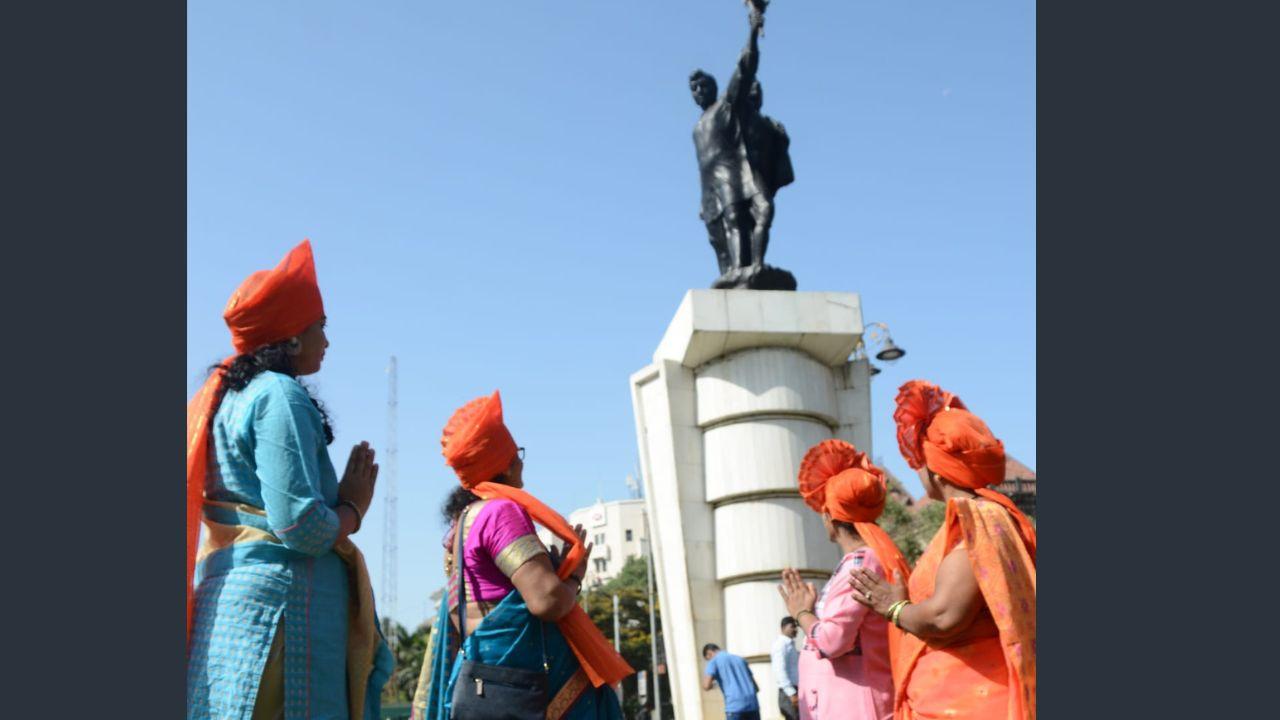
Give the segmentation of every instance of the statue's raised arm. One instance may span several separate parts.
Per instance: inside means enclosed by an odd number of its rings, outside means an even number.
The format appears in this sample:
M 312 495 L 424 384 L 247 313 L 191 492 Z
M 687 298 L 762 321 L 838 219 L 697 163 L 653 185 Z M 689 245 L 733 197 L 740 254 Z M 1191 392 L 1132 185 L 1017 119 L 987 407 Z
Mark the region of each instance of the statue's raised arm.
M 717 84 L 712 74 L 696 69 L 689 77 L 690 92 L 701 113 L 692 131 L 701 184 L 701 209 L 699 216 L 707 229 L 707 238 L 714 249 L 720 273 L 712 287 L 772 290 L 795 290 L 796 282 L 790 272 L 763 263 L 774 213 L 773 198 L 778 188 L 794 180 L 787 151 L 788 139 L 778 123 L 761 114 L 763 96 L 758 83 L 759 45 L 767 0 L 748 0 L 750 35 L 723 95 L 717 99 Z
M 758 39 L 764 23 L 764 16 L 762 11 L 754 10 L 750 13 L 750 33 L 748 41 L 741 54 L 737 65 L 726 90 L 724 98 L 725 102 L 737 109 L 744 102 L 747 92 L 755 80 L 759 62 L 759 50 Z

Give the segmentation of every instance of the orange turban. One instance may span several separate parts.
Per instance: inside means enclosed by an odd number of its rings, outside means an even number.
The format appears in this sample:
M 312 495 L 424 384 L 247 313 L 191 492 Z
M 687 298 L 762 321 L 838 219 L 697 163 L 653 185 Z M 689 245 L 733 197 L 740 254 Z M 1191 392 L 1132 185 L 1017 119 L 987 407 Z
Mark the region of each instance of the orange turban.
M 1005 461 L 1003 444 L 990 431 L 982 420 L 970 412 L 959 398 L 931 383 L 915 380 L 902 385 L 896 400 L 897 408 L 894 414 L 900 451 L 913 469 L 925 466 L 955 485 L 970 489 L 976 489 L 999 483 L 1004 479 Z
M 556 574 L 563 580 L 585 559 L 585 548 L 581 540 L 563 517 L 525 490 L 492 481 L 507 470 L 516 456 L 517 447 L 503 420 L 500 394 L 496 389 L 493 395 L 472 400 L 457 410 L 446 424 L 441 441 L 446 462 L 456 473 L 462 485 L 483 499 L 499 497 L 511 500 L 528 512 L 534 520 L 571 546 Z M 575 604 L 572 611 L 556 623 L 593 686 L 613 685 L 634 672 L 581 607 Z
M 479 483 L 490 481 L 507 470 L 516 456 L 518 448 L 503 420 L 500 394 L 496 390 L 491 396 L 478 398 L 466 404 L 455 412 L 444 429 L 441 442 L 446 463 L 453 468 L 463 486 L 470 489 Z
M 901 386 L 896 400 L 897 408 L 894 413 L 900 450 L 912 469 L 926 467 L 953 485 L 975 491 L 979 495 L 1003 505 L 1013 513 L 1018 522 L 1031 557 L 1035 558 L 1036 542 L 1034 530 L 1025 515 L 1005 496 L 986 487 L 1003 482 L 1006 467 L 1003 443 L 993 435 L 985 423 L 968 409 L 957 396 L 925 381 L 913 380 Z
M 231 332 L 233 346 L 238 354 L 246 354 L 263 346 L 295 336 L 325 316 L 309 241 L 305 240 L 289 252 L 276 268 L 252 273 L 233 293 L 222 315 Z M 192 586 L 209 449 L 209 425 L 222 397 L 222 382 L 225 369 L 235 356 L 226 359 L 209 377 L 187 406 L 187 492 L 186 515 L 187 547 L 187 630 L 189 635 L 194 603 Z
M 852 524 L 859 535 L 872 549 L 885 568 L 890 582 L 898 574 L 905 579 L 909 574 L 909 567 L 903 555 L 886 532 L 875 523 L 883 511 L 887 495 L 887 486 L 884 471 L 873 465 L 865 455 L 843 440 L 831 439 L 820 442 L 808 451 L 801 462 L 798 479 L 801 494 L 807 505 L 818 512 L 826 512 L 835 520 Z
M 324 316 L 323 302 L 317 282 L 313 256 L 309 241 L 305 240 L 288 253 L 275 269 L 255 272 L 238 287 L 227 303 L 223 316 L 232 334 L 233 345 L 237 353 L 246 354 L 266 345 L 284 340 L 299 334 Z

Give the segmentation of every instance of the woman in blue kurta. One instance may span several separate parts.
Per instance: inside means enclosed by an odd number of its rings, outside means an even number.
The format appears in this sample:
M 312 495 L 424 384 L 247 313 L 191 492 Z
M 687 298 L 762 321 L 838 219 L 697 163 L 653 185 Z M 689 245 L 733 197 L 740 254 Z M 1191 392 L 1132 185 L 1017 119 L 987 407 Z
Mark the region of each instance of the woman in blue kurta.
M 199 479 L 201 520 L 207 532 L 199 550 L 189 644 L 187 718 L 379 718 L 379 693 L 390 674 L 392 659 L 377 629 L 372 596 L 362 558 L 346 536 L 356 531 L 371 501 L 377 469 L 367 442 L 354 447 L 341 483 L 326 450 L 333 437 L 326 415 L 297 377 L 318 372 L 328 343 L 309 244 L 303 243 L 274 270 L 253 275 L 232 297 L 225 315 L 239 355 L 217 367 L 189 410 L 190 451 L 188 480 Z

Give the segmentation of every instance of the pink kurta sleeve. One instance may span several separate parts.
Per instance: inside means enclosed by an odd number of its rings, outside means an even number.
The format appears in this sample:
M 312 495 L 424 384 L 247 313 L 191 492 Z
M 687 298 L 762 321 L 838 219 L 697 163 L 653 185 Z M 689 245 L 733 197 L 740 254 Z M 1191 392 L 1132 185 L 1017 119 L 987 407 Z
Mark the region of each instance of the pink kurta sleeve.
M 823 658 L 834 658 L 847 654 L 854 648 L 860 627 L 870 610 L 853 599 L 853 590 L 847 579 L 848 570 L 853 567 L 852 562 L 843 562 L 840 567 L 838 576 L 833 577 L 827 588 L 818 622 L 810 628 L 809 637 Z M 852 556 L 863 556 L 863 568 L 883 578 L 884 571 L 874 553 L 867 549 L 859 549 Z

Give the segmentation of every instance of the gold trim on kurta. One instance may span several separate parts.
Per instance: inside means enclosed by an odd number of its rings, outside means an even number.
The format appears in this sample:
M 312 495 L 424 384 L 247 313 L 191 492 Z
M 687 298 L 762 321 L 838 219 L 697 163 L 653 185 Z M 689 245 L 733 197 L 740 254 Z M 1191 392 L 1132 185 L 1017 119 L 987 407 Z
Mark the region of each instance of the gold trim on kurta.
M 242 513 L 264 517 L 267 515 L 266 511 L 243 503 L 235 503 L 220 501 L 216 501 L 205 499 L 204 505 L 234 510 Z
M 516 570 L 526 562 L 541 554 L 548 552 L 536 534 L 528 534 L 520 537 L 508 544 L 494 559 L 496 565 L 509 579 Z
M 205 525 L 208 531 L 205 541 L 201 543 L 197 557 L 197 562 L 203 562 L 211 553 L 237 544 L 249 542 L 268 542 L 281 544 L 280 540 L 274 535 L 264 530 L 247 526 L 233 526 L 210 522 L 206 520 Z
M 212 521 L 207 515 L 202 519 L 207 532 L 198 549 L 196 560 L 201 563 L 213 552 L 246 542 L 268 542 L 281 544 L 281 540 L 269 531 L 249 526 L 239 525 L 228 525 Z M 265 511 L 245 504 L 206 500 L 205 505 L 236 511 L 245 514 L 265 517 Z

